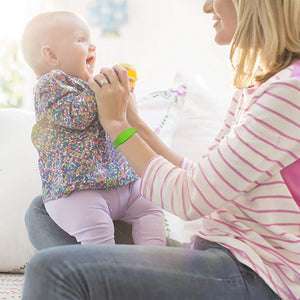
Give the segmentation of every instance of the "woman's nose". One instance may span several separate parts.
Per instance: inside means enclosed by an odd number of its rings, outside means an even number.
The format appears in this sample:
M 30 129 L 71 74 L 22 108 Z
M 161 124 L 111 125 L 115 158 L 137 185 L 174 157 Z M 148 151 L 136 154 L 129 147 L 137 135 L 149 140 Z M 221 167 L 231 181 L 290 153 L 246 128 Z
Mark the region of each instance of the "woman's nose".
M 211 13 L 213 10 L 213 0 L 206 0 L 203 6 L 203 12 L 206 13 Z

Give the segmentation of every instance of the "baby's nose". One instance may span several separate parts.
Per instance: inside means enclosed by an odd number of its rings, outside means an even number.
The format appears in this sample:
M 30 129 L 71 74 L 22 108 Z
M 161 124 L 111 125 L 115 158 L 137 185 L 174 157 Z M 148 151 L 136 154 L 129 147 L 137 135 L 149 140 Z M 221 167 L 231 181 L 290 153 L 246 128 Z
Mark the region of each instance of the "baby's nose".
M 90 44 L 89 47 L 89 51 L 95 51 L 96 50 L 96 46 L 94 44 Z

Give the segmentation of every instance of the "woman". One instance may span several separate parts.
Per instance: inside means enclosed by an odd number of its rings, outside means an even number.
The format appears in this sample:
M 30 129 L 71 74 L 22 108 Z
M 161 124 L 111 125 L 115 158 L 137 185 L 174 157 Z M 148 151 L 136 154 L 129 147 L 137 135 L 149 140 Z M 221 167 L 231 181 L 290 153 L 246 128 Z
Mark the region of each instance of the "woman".
M 231 43 L 231 59 L 234 69 L 234 84 L 237 89 L 226 117 L 224 126 L 206 155 L 197 164 L 185 159 L 166 147 L 139 118 L 132 103 L 128 103 L 129 88 L 126 71 L 117 65 L 112 69 L 105 68 L 89 83 L 96 95 L 100 121 L 112 140 L 121 140 L 119 147 L 131 165 L 141 177 L 141 193 L 167 210 L 187 220 L 199 220 L 199 226 L 191 244 L 191 248 L 121 246 L 65 246 L 48 249 L 38 252 L 29 263 L 26 274 L 23 299 L 238 299 L 300 299 L 300 230 L 300 195 L 295 174 L 299 172 L 300 142 L 300 103 L 300 2 L 296 0 L 206 0 L 203 12 L 212 14 L 216 32 L 215 41 L 221 45 Z M 138 133 L 128 134 L 127 130 L 133 125 Z M 100 88 L 96 81 L 102 83 Z

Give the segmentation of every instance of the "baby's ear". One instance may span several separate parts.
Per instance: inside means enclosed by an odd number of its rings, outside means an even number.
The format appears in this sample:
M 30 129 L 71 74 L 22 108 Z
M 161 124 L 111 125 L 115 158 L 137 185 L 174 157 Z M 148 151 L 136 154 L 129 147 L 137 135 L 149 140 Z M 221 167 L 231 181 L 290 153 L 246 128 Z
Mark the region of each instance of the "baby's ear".
M 41 54 L 47 62 L 50 65 L 54 67 L 58 66 L 59 62 L 59 60 L 55 54 L 53 50 L 50 46 L 46 45 L 43 45 L 41 49 Z

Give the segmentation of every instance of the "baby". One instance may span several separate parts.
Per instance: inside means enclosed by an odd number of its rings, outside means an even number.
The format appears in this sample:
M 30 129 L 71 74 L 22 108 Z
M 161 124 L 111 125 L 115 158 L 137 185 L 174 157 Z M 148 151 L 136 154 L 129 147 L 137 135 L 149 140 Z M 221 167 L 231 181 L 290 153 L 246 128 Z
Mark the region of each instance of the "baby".
M 34 92 L 34 101 L 36 117 L 36 123 L 33 127 L 32 134 L 32 141 L 39 154 L 39 167 L 42 181 L 43 197 L 46 209 L 50 216 L 61 228 L 74 237 L 82 244 L 115 244 L 113 220 L 120 220 L 132 224 L 132 232 L 134 243 L 141 245 L 165 246 L 165 225 L 163 212 L 160 208 L 139 194 L 139 178 L 120 152 L 105 133 L 98 119 L 95 95 L 86 82 L 93 76 L 96 46 L 92 44 L 89 27 L 83 19 L 74 13 L 63 11 L 41 13 L 30 21 L 25 29 L 22 40 L 22 51 L 25 59 L 38 77 Z

